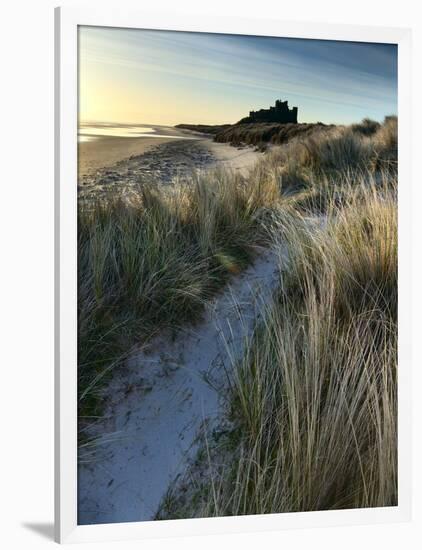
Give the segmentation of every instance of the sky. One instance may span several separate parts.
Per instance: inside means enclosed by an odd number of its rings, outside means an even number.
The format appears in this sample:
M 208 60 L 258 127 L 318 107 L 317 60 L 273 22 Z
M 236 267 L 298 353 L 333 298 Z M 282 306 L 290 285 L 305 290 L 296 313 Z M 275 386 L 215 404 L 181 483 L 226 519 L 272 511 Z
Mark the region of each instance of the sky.
M 397 45 L 382 44 L 180 32 L 92 27 L 79 27 L 79 122 L 105 122 L 125 124 L 143 124 L 174 125 L 179 123 L 204 124 L 235 123 L 251 111 L 270 107 L 277 99 L 288 100 L 289 107 L 298 106 L 298 122 L 317 122 L 344 124 L 356 122 L 366 117 L 381 121 L 386 115 L 397 114 Z

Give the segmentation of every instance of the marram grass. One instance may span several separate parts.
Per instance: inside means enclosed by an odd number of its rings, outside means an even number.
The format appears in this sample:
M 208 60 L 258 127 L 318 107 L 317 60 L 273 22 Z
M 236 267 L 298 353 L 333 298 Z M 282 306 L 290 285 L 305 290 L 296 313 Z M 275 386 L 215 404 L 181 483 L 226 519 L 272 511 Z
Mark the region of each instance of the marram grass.
M 216 171 L 170 188 L 155 186 L 141 188 L 130 196 L 130 200 L 119 200 L 81 203 L 79 210 L 78 231 L 78 354 L 80 421 L 101 413 L 102 403 L 102 388 L 112 369 L 123 361 L 135 343 L 143 343 L 160 329 L 167 328 L 177 330 L 181 325 L 195 321 L 200 315 L 204 304 L 228 279 L 246 266 L 253 257 L 255 243 L 262 237 L 260 219 L 261 212 L 276 201 L 277 191 L 273 182 L 245 181 L 230 172 Z
M 202 457 L 181 482 L 170 490 L 157 517 L 201 517 L 388 506 L 397 505 L 397 213 L 394 181 L 379 188 L 363 179 L 349 183 L 341 208 L 331 199 L 326 217 L 309 220 L 296 212 L 288 213 L 282 208 L 274 217 L 273 233 L 276 245 L 288 251 L 282 257 L 280 286 L 271 303 L 267 305 L 253 337 L 246 343 L 242 357 L 233 363 L 230 390 L 227 396 L 227 415 L 224 430 L 206 434 Z
M 118 368 L 136 344 L 142 344 L 163 328 L 175 329 L 199 320 L 204 303 L 253 259 L 255 242 L 268 239 L 281 248 L 280 285 L 271 303 L 266 304 L 252 339 L 245 343 L 244 353 L 232 366 L 226 418 L 217 433 L 208 434 L 195 466 L 169 493 L 156 517 L 197 517 L 394 505 L 397 501 L 397 386 L 396 381 L 397 347 L 397 120 L 389 117 L 382 125 L 365 120 L 359 127 L 329 128 L 295 139 L 265 154 L 247 178 L 222 170 L 193 176 L 170 187 L 144 186 L 124 200 L 80 203 L 78 231 L 78 353 L 80 428 L 103 411 L 103 390 L 113 369 Z

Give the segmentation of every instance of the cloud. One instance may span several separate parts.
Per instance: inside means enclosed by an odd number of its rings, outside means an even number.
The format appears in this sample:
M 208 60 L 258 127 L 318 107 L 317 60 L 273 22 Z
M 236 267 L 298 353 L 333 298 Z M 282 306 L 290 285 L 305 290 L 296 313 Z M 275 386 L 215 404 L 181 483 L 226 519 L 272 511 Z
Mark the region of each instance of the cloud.
M 259 102 L 267 98 L 272 101 L 279 95 L 300 103 L 300 110 L 325 113 L 335 106 L 336 117 L 349 117 L 348 108 L 353 112 L 363 107 L 369 111 L 366 115 L 395 112 L 397 100 L 397 47 L 393 45 L 209 34 L 82 27 L 80 33 L 81 78 L 88 81 L 84 89 L 89 91 L 89 80 L 95 80 L 95 70 L 107 73 L 112 84 L 152 95 L 154 88 L 173 89 L 175 93 L 194 95 L 198 88 L 210 104 L 218 102 L 223 95 L 242 105 L 259 108 Z

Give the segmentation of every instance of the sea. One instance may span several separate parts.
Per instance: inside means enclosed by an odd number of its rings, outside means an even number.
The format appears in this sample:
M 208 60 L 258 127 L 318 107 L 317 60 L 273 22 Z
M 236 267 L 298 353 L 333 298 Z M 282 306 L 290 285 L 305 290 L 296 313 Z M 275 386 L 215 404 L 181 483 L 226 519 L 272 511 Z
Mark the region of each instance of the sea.
M 79 124 L 78 131 L 78 143 L 92 141 L 109 137 L 126 137 L 131 138 L 142 137 L 171 138 L 178 139 L 187 138 L 186 133 L 172 126 L 140 124 L 123 124 L 96 122 L 84 122 Z

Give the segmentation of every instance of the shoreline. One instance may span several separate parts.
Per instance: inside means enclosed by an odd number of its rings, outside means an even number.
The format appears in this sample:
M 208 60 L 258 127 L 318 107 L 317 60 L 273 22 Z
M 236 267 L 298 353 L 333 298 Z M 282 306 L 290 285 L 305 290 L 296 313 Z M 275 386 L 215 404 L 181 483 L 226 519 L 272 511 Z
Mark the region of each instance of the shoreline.
M 134 155 L 142 155 L 156 146 L 166 143 L 174 141 L 174 138 L 170 137 L 154 138 L 156 137 L 115 137 L 103 136 L 91 141 L 78 142 L 78 178 L 88 176 L 93 174 L 98 170 L 111 167 L 115 164 L 128 158 Z
M 94 199 L 101 195 L 107 195 L 129 191 L 143 184 L 156 184 L 169 185 L 181 180 L 188 180 L 195 172 L 223 167 L 245 175 L 264 154 L 251 147 L 234 147 L 225 143 L 216 143 L 208 136 L 201 136 L 183 137 L 179 139 L 170 138 L 127 138 L 109 137 L 94 141 L 83 142 L 79 144 L 79 151 L 84 150 L 84 159 L 79 158 L 78 191 L 80 199 Z

